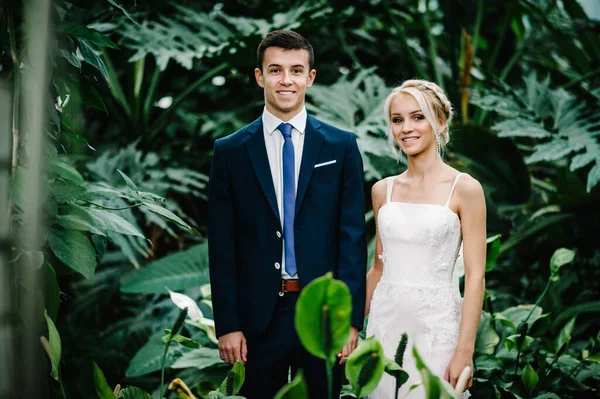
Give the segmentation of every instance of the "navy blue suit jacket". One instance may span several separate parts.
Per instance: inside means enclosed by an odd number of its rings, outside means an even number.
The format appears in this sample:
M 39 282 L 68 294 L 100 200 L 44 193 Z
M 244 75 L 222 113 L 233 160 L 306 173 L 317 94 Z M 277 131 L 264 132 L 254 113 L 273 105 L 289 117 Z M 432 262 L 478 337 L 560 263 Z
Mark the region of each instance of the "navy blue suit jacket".
M 274 265 L 282 262 L 282 228 L 264 139 L 262 117 L 235 133 L 215 141 L 210 175 L 208 233 L 210 276 L 217 337 L 235 331 L 242 331 L 247 337 L 257 336 L 265 330 L 271 320 L 280 288 L 281 270 Z M 366 283 L 366 246 L 364 212 L 363 173 L 362 162 L 354 134 L 321 122 L 308 115 L 296 197 L 295 242 L 297 269 L 301 286 L 305 286 L 314 279 L 332 270 L 335 277 L 348 285 L 352 295 L 352 324 L 361 330 L 363 323 Z M 336 162 L 315 169 L 314 165 L 334 160 Z

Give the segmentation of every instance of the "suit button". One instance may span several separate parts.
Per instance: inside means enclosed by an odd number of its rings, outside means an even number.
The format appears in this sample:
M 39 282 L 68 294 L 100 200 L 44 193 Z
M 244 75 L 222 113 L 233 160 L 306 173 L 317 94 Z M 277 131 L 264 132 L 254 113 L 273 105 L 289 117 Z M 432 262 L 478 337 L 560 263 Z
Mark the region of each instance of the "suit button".
M 282 238 L 280 237 L 282 236 L 280 231 L 277 231 L 276 234 L 278 238 Z
M 275 262 L 274 267 L 278 270 L 279 270 L 281 266 L 279 262 Z

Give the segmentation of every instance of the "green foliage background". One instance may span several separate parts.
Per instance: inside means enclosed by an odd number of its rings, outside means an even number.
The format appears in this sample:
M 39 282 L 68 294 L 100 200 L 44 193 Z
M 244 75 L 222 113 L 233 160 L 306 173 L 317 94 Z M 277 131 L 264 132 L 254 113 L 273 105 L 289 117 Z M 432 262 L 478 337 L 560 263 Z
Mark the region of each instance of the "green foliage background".
M 27 181 L 27 105 L 16 99 L 13 106 L 25 117 L 15 116 L 18 137 L 11 181 L 11 279 L 15 296 L 26 267 L 43 277 L 39 324 L 44 327 L 43 307 L 56 325 L 62 341 L 61 374 L 68 397 L 95 397 L 93 360 L 101 367 L 109 384 L 139 385 L 157 396 L 163 331 L 179 314 L 172 291 L 182 292 L 198 304 L 198 313 L 182 329 L 203 346 L 199 350 L 173 344 L 167 354 L 168 378 L 181 377 L 200 398 L 219 386 L 227 371 L 217 359 L 206 260 L 206 188 L 213 141 L 233 132 L 261 115 L 263 96 L 253 77 L 258 43 L 270 29 L 295 29 L 311 40 L 316 52 L 317 83 L 308 92 L 308 109 L 314 116 L 356 133 L 365 166 L 365 193 L 376 180 L 403 170 L 386 146 L 382 112 L 385 96 L 402 80 L 414 77 L 434 80 L 446 89 L 457 112 L 446 157 L 449 163 L 479 179 L 485 188 L 488 211 L 488 236 L 501 238 L 490 241 L 487 274 L 487 293 L 477 345 L 474 398 L 508 397 L 569 398 L 594 397 L 600 388 L 598 359 L 600 250 L 596 239 L 600 216 L 600 120 L 597 113 L 600 98 L 600 12 L 594 1 L 557 0 L 428 0 L 290 1 L 230 0 L 219 2 L 137 0 L 136 4 L 114 1 L 54 0 L 50 17 L 53 27 L 48 55 L 46 171 L 40 182 Z M 31 64 L 22 10 L 25 1 L 2 2 L 1 73 L 17 94 Z M 28 200 L 23 187 L 39 183 L 45 187 L 42 205 L 46 220 L 39 249 L 20 246 Z M 572 263 L 559 264 L 553 256 L 558 248 L 567 248 L 575 253 Z M 48 378 L 48 397 L 61 396 L 54 380 Z M 368 211 L 369 237 L 374 235 L 372 211 Z M 18 379 L 27 369 L 16 365 Z

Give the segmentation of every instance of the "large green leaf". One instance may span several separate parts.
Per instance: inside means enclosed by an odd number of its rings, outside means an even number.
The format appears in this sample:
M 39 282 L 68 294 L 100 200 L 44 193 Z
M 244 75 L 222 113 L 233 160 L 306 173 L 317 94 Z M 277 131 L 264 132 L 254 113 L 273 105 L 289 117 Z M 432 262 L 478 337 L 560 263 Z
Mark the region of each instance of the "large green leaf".
M 347 342 L 350 334 L 350 320 L 352 307 L 349 289 L 343 282 L 333 279 L 331 272 L 310 282 L 301 292 L 296 305 L 295 327 L 301 342 L 308 352 L 315 356 L 326 360 L 328 365 L 332 365 L 336 360 L 336 356 Z
M 132 359 L 125 373 L 126 377 L 136 377 L 154 372 L 160 370 L 162 366 L 162 358 L 165 345 L 162 340 L 162 334 L 158 333 L 151 336 L 146 344 L 140 348 Z M 165 367 L 169 367 L 186 352 L 189 352 L 190 350 L 180 345 L 171 345 L 168 350 L 165 363 Z
M 72 21 L 62 21 L 58 27 L 59 32 L 66 33 L 75 38 L 85 40 L 89 43 L 102 48 L 107 47 L 117 49 L 119 48 L 109 37 L 94 29 L 88 27 L 78 22 Z
M 95 225 L 92 218 L 87 214 L 83 212 L 77 214 L 73 214 L 59 215 L 57 218 L 57 223 L 65 229 L 70 230 L 88 231 L 92 233 L 97 235 L 106 236 L 105 232 L 104 232 Z
M 500 338 L 497 333 L 493 327 L 493 323 L 492 316 L 487 312 L 483 311 L 481 315 L 477 332 L 475 347 L 475 352 L 482 354 L 493 354 L 497 345 L 500 341 Z
M 88 44 L 85 40 L 78 39 L 79 47 L 82 56 L 85 62 L 86 62 L 98 70 L 107 82 L 109 82 L 108 73 L 106 67 L 104 63 L 96 53 Z
M 86 235 L 76 230 L 71 230 L 67 231 L 60 229 L 52 229 L 48 237 L 50 247 L 58 259 L 71 269 L 80 273 L 89 280 L 93 277 L 97 262 L 96 251 Z
M 359 398 L 370 394 L 378 385 L 383 375 L 385 367 L 385 357 L 383 352 L 383 348 L 375 336 L 371 336 L 361 342 L 348 358 L 345 367 L 345 374 L 352 387 L 354 394 Z
M 133 386 L 129 386 L 126 388 L 121 390 L 117 399 L 152 399 L 152 396 L 148 393 L 139 388 Z
M 214 348 L 200 347 L 202 348 L 195 349 L 184 354 L 175 361 L 171 366 L 171 368 L 178 369 L 188 368 L 192 367 L 201 370 L 216 366 L 223 367 L 228 366 L 222 360 L 219 355 L 219 351 Z
M 146 238 L 134 225 L 118 214 L 117 211 L 77 206 L 76 209 L 83 213 L 87 214 L 98 228 L 103 231 L 112 231 L 119 234 L 136 236 L 142 238 Z
M 555 352 L 558 353 L 562 351 L 564 345 L 567 345 L 571 340 L 572 333 L 573 331 L 576 318 L 572 318 L 569 322 L 567 322 L 560 332 L 555 342 Z
M 94 361 L 93 363 L 93 370 L 95 385 L 96 392 L 99 399 L 115 399 L 115 396 L 108 383 L 102 371 Z
M 447 382 L 442 380 L 430 370 L 423 360 L 415 346 L 413 349 L 413 355 L 416 361 L 416 366 L 420 373 L 422 378 L 422 383 L 425 389 L 426 394 L 425 399 L 457 399 L 458 395 Z
M 166 293 L 166 287 L 176 292 L 191 287 L 196 287 L 209 283 L 208 264 L 208 252 L 207 242 L 197 245 L 185 251 L 170 255 L 150 263 L 146 266 L 135 273 L 125 281 L 121 288 L 121 292 L 132 293 L 144 293 L 148 294 L 157 293 Z
M 521 379 L 527 390 L 531 393 L 538 383 L 539 379 L 537 372 L 533 369 L 529 363 L 523 368 Z
M 62 353 L 62 348 L 60 336 L 56 328 L 54 323 L 45 310 L 44 312 L 44 316 L 47 324 L 49 336 L 48 340 L 49 348 L 46 348 L 50 359 L 52 368 L 51 375 L 55 380 L 59 381 L 60 375 L 60 364 Z
M 80 184 L 84 183 L 84 180 L 80 173 L 72 166 L 65 162 L 61 160 L 56 158 L 51 158 L 49 166 L 48 171 L 59 176 L 64 179 L 75 183 Z
M 239 361 L 236 361 L 231 370 L 227 372 L 227 376 L 219 388 L 219 391 L 229 396 L 238 394 L 245 380 L 245 368 L 243 363 Z
M 46 306 L 47 311 L 49 315 L 53 320 L 57 319 L 59 310 L 60 302 L 60 295 L 61 293 L 59 285 L 58 285 L 56 273 L 54 269 L 50 264 L 46 262 L 42 267 L 43 272 L 44 274 L 43 283 L 45 287 L 44 295 L 44 299 Z
M 296 375 L 292 381 L 288 384 L 281 388 L 274 398 L 275 399 L 309 399 L 308 388 L 306 382 L 303 376 L 301 371 L 298 371 Z
M 520 305 L 513 307 L 508 308 L 502 311 L 501 313 L 516 326 L 518 326 L 527 319 L 528 315 L 529 316 L 528 323 L 531 326 L 538 319 L 543 316 L 542 312 L 542 308 L 538 306 L 527 304 L 529 305 Z M 533 309 L 530 317 L 529 314 Z
M 193 228 L 172 212 L 165 208 L 154 204 L 144 202 L 142 206 L 157 214 L 158 214 L 179 225 L 180 226 L 190 230 Z
M 561 248 L 555 251 L 550 261 L 551 280 L 555 282 L 560 279 L 559 272 L 561 267 L 572 262 L 575 256 L 575 252 L 571 250 L 565 248 Z
M 365 176 L 366 180 L 379 179 L 390 174 L 398 168 L 391 149 L 387 145 L 385 118 L 382 112 L 385 100 L 391 90 L 380 77 L 374 73 L 375 67 L 361 70 L 351 81 L 348 76 L 344 76 L 332 85 L 313 85 L 307 94 L 311 101 L 306 105 L 309 112 L 319 119 L 345 130 L 354 132 L 363 157 Z
M 500 253 L 501 245 L 500 236 L 499 234 L 494 236 L 490 237 L 486 240 L 487 245 L 486 258 L 486 270 L 485 268 L 486 273 L 492 270 L 496 263 L 498 257 Z

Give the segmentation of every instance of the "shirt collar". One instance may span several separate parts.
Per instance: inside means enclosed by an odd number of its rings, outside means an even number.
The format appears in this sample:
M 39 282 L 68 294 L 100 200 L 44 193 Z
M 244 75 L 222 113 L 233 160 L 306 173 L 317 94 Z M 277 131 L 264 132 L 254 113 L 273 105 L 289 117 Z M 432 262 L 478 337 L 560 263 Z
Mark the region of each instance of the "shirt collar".
M 263 123 L 267 130 L 270 136 L 276 130 L 283 121 L 268 111 L 265 106 L 263 113 L 262 118 Z M 304 106 L 301 111 L 286 123 L 292 124 L 293 128 L 302 134 L 304 134 L 306 126 L 307 120 L 307 112 Z

